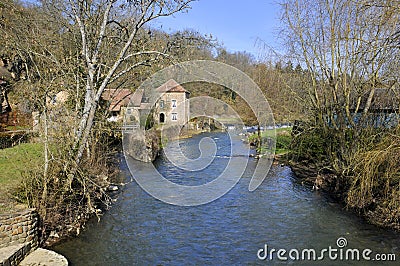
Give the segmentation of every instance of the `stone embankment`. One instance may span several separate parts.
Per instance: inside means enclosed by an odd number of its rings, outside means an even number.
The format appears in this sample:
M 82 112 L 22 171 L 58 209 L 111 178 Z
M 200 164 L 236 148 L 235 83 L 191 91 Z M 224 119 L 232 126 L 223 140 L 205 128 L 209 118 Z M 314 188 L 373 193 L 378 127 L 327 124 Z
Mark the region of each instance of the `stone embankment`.
M 46 265 L 53 265 L 49 262 L 56 260 L 60 263 L 56 265 L 68 265 L 67 260 L 62 256 L 51 251 L 47 251 L 42 249 L 38 249 L 39 231 L 39 214 L 33 209 L 29 209 L 24 211 L 8 214 L 4 214 L 0 215 L 0 266 L 19 265 L 26 258 L 31 258 L 31 261 L 36 262 L 36 264 L 29 263 L 24 265 Z M 43 252 L 49 255 L 45 257 L 37 256 L 42 254 Z
M 0 215 L 0 266 L 7 265 L 17 265 L 33 250 L 38 247 L 38 232 L 39 216 L 32 208 L 24 211 L 16 213 Z
M 137 134 L 133 133 L 134 134 L 128 134 L 124 141 L 124 149 L 125 153 L 129 155 L 133 158 L 140 161 L 145 162 L 150 162 L 154 161 L 161 149 L 160 144 L 160 138 L 157 132 L 153 129 L 152 129 L 145 132 L 145 135 L 141 132 L 137 132 Z

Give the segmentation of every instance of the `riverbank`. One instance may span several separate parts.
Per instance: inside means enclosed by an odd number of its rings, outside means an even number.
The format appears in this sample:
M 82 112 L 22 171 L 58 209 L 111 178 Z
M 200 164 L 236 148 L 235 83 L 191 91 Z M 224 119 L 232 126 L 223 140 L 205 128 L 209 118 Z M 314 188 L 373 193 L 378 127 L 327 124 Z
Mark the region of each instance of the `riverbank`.
M 399 198 L 395 195 L 389 194 L 383 191 L 389 191 L 389 186 L 396 186 L 396 176 L 395 172 L 398 167 L 395 162 L 399 158 L 395 156 L 396 150 L 400 150 L 396 135 L 392 135 L 390 141 L 384 138 L 382 142 L 386 144 L 359 154 L 359 158 L 360 162 L 365 164 L 365 167 L 360 168 L 360 166 L 348 169 L 340 174 L 334 171 L 335 167 L 322 155 L 327 151 L 323 148 L 323 141 L 318 142 L 318 138 L 313 139 L 311 138 L 299 142 L 291 135 L 291 131 L 280 129 L 277 133 L 277 147 L 275 155 L 275 164 L 288 165 L 295 174 L 301 184 L 313 190 L 322 192 L 339 203 L 343 208 L 356 214 L 373 225 L 395 230 L 400 231 L 399 213 L 400 211 L 396 204 Z M 371 193 L 363 196 L 359 196 L 359 192 L 355 192 L 360 185 L 368 188 L 375 187 Z M 372 180 L 362 180 L 361 178 L 366 172 Z M 392 173 L 379 171 L 379 167 L 384 167 Z M 257 133 L 250 136 L 257 141 Z M 360 179 L 357 184 L 354 179 L 358 177 Z M 388 164 L 394 165 L 392 168 L 387 168 Z M 260 135 L 263 137 L 269 133 L 263 133 Z M 371 171 L 375 171 L 373 176 L 371 176 Z
M 292 127 L 281 127 L 279 128 L 261 131 L 259 133 L 256 131 L 247 132 L 242 140 L 244 142 L 248 144 L 251 148 L 256 150 L 257 155 L 256 153 L 255 157 L 263 156 L 264 152 L 270 150 L 269 144 L 270 146 L 272 139 L 275 139 L 276 143 L 275 142 L 274 159 L 282 163 L 286 163 L 286 155 L 289 153 L 290 149 Z M 261 147 L 259 143 L 261 139 Z
M 13 213 L 0 215 L 0 265 L 4 266 L 11 265 L 44 265 L 48 266 L 57 265 L 68 265 L 68 261 L 63 256 L 52 251 L 39 248 L 39 238 L 41 231 L 41 220 L 36 210 L 34 209 L 27 209 L 19 212 L 13 211 Z
M 320 143 L 316 141 L 311 143 L 306 142 L 314 139 L 306 139 L 301 148 L 289 153 L 285 160 L 302 183 L 310 187 L 314 190 L 321 191 L 337 201 L 345 209 L 356 214 L 366 221 L 376 226 L 400 232 L 400 215 L 398 187 L 398 178 L 400 142 L 400 138 L 396 130 L 392 134 L 382 133 L 377 139 L 376 143 L 371 142 L 370 146 L 360 150 L 354 154 L 348 153 L 347 163 L 336 161 L 336 168 L 331 161 L 322 156 L 326 151 L 332 149 L 332 147 L 324 148 L 324 142 Z M 308 155 L 316 153 L 315 157 Z M 336 171 L 333 169 L 342 169 L 342 171 Z M 340 149 L 345 150 L 350 148 L 346 147 Z M 337 167 L 341 163 L 343 168 Z M 332 140 L 324 140 L 328 143 Z M 349 163 L 349 159 L 353 160 Z
M 23 259 L 19 265 L 20 266 L 31 266 L 35 265 L 54 266 L 68 266 L 68 260 L 62 255 L 51 250 L 44 249 L 42 248 L 38 248 Z
M 107 174 L 88 176 L 83 177 L 90 183 L 86 185 L 86 189 L 98 194 L 91 203 L 92 208 L 90 216 L 85 209 L 77 209 L 78 220 L 74 221 L 75 218 L 68 213 L 68 209 L 78 205 L 76 202 L 82 200 L 82 197 L 75 199 L 72 194 L 66 195 L 54 206 L 50 206 L 51 212 L 47 210 L 48 206 L 38 206 L 42 203 L 46 203 L 39 200 L 43 195 L 45 188 L 41 180 L 44 169 L 44 143 L 36 142 L 31 143 L 23 143 L 10 148 L 0 149 L 0 215 L 11 215 L 24 211 L 29 208 L 36 208 L 41 215 L 39 227 L 42 233 L 39 242 L 39 246 L 50 246 L 72 235 L 78 235 L 87 220 L 95 215 L 100 218 L 102 214 L 109 206 L 112 196 L 120 187 L 122 183 L 114 173 L 118 171 L 119 162 L 108 161 L 107 168 Z M 49 187 L 48 194 L 48 200 L 57 200 L 59 189 L 55 188 L 57 191 L 52 191 Z M 65 177 L 60 173 L 55 180 L 49 180 L 57 185 L 61 184 L 56 181 L 64 180 Z M 77 189 L 76 184 L 72 182 L 71 189 Z M 118 160 L 121 158 L 115 158 L 112 160 Z M 58 220 L 63 221 L 60 225 Z

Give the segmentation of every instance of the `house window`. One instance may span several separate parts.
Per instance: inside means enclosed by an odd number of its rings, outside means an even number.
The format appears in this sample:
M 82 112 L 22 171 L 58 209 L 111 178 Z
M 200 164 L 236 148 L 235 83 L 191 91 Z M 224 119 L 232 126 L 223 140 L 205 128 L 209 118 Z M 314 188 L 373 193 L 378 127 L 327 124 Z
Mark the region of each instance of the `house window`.
M 175 108 L 176 107 L 176 103 L 177 103 L 175 99 L 173 99 L 172 102 L 172 108 Z
M 164 113 L 160 113 L 159 117 L 159 121 L 160 123 L 164 123 L 165 121 L 165 114 Z
M 159 105 L 160 109 L 163 109 L 164 107 L 164 100 L 160 100 Z
M 172 121 L 176 121 L 177 119 L 177 113 L 172 113 Z

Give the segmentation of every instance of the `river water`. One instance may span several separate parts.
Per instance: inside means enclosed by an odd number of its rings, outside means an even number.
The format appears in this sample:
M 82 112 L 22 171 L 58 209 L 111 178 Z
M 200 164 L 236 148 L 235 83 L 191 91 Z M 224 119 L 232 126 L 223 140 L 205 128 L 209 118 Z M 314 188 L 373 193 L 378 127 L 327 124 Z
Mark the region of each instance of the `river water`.
M 276 265 L 286 264 L 321 265 L 380 265 L 386 263 L 362 260 L 362 251 L 368 249 L 373 251 L 365 257 L 374 259 L 376 254 L 396 254 L 397 264 L 400 259 L 400 235 L 368 224 L 356 216 L 346 211 L 342 207 L 320 193 L 314 191 L 298 183 L 289 167 L 276 165 L 272 167 L 267 177 L 258 189 L 250 193 L 248 187 L 251 175 L 257 163 L 255 159 L 250 160 L 244 175 L 230 192 L 217 200 L 207 204 L 195 207 L 185 207 L 170 205 L 153 198 L 140 188 L 136 182 L 131 182 L 122 188 L 115 204 L 102 218 L 100 222 L 91 221 L 79 237 L 52 248 L 67 257 L 71 265 Z M 174 182 L 187 185 L 198 185 L 212 180 L 228 162 L 229 139 L 225 133 L 206 133 L 181 141 L 181 146 L 186 155 L 195 157 L 199 154 L 198 144 L 203 136 L 213 138 L 218 148 L 215 161 L 208 167 L 198 172 L 180 171 L 162 155 L 154 164 L 165 177 Z M 324 252 L 324 261 L 309 261 L 305 252 L 305 260 L 301 260 L 304 249 L 315 249 L 317 258 L 321 256 L 321 250 L 330 248 L 338 250 L 332 252 L 332 257 L 337 254 L 336 260 L 330 259 L 328 252 Z M 286 249 L 287 261 L 279 260 L 276 252 L 266 260 L 260 260 L 256 254 L 266 246 L 269 253 L 273 249 Z M 345 255 L 340 260 L 340 252 L 346 253 L 346 249 L 359 249 L 360 260 L 347 260 Z M 294 260 L 289 257 L 289 251 L 295 249 L 299 251 L 299 260 Z M 127 180 L 131 179 L 127 166 L 122 161 L 121 168 Z M 338 247 L 336 240 L 341 237 L 345 238 L 347 245 Z M 234 145 L 243 145 L 239 139 L 234 139 Z M 389 265 L 396 265 L 396 262 L 385 262 Z M 258 254 L 263 257 L 264 251 Z M 296 258 L 294 250 L 292 255 Z

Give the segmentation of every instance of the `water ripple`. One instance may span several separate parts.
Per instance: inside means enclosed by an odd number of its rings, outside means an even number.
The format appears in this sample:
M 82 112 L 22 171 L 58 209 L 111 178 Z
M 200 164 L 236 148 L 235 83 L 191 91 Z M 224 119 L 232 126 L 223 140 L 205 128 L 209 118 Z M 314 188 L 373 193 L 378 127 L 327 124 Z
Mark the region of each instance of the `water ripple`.
M 261 186 L 253 192 L 248 192 L 248 185 L 252 172 L 255 168 L 257 161 L 251 160 L 243 177 L 233 189 L 223 197 L 211 203 L 195 207 L 184 207 L 169 205 L 159 201 L 146 194 L 136 183 L 130 183 L 123 190 L 117 202 L 110 211 L 106 213 L 100 223 L 92 221 L 80 237 L 53 248 L 68 258 L 72 265 L 265 265 L 266 261 L 259 261 L 255 253 L 266 244 L 273 248 L 313 248 L 320 249 L 334 246 L 338 237 L 345 236 L 351 247 L 368 248 L 378 252 L 399 252 L 400 243 L 398 234 L 382 230 L 367 224 L 353 215 L 344 211 L 338 204 L 332 204 L 321 195 L 306 188 L 295 182 L 293 174 L 288 167 L 274 166 Z M 198 173 L 181 171 L 168 163 L 165 158 L 161 158 L 155 164 L 160 171 L 172 181 L 184 184 L 194 185 L 212 180 L 220 170 L 226 158 L 216 158 L 215 163 Z M 216 157 L 228 156 L 224 151 L 227 147 L 224 142 L 224 134 L 210 134 L 221 148 Z M 196 137 L 180 143 L 186 146 L 186 152 L 190 152 L 191 145 L 196 146 Z M 349 265 L 350 261 L 342 264 L 339 260 L 335 265 Z M 269 261 L 268 264 L 283 264 L 276 261 Z M 242 145 L 239 141 L 236 145 Z

